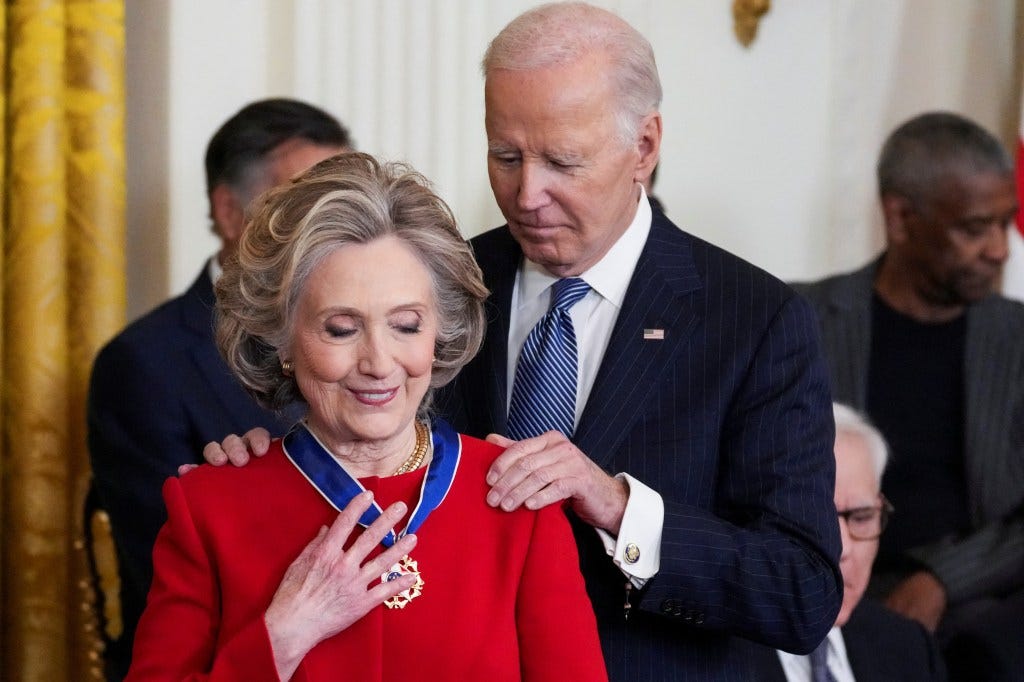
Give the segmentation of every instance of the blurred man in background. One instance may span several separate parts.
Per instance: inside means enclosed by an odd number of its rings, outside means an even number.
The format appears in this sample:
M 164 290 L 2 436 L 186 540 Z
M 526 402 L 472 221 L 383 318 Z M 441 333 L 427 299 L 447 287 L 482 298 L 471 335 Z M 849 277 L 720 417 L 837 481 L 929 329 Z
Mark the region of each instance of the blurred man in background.
M 938 636 L 941 645 L 998 617 L 1005 608 L 1020 610 L 1024 574 L 1024 306 L 995 293 L 1008 252 L 1007 233 L 1018 209 L 1012 161 L 998 140 L 975 123 L 954 113 L 936 112 L 919 115 L 898 127 L 884 144 L 876 170 L 887 239 L 885 253 L 860 270 L 796 288 L 810 299 L 818 313 L 831 372 L 833 397 L 866 412 L 890 443 L 892 456 L 881 489 L 899 511 L 881 542 L 870 591 L 897 612 L 916 620 Z M 1024 628 L 1016 627 L 1016 645 L 1001 648 L 1021 662 L 1012 669 L 1024 670 Z M 973 669 L 971 679 L 986 679 L 981 669 Z

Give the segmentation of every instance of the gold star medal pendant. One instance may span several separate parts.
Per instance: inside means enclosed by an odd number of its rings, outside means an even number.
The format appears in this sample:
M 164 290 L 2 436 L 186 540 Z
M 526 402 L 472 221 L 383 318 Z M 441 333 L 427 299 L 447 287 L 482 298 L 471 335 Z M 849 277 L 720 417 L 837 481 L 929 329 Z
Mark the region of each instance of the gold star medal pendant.
M 384 601 L 384 605 L 391 609 L 403 609 L 414 599 L 422 594 L 422 590 L 425 583 L 418 569 L 418 563 L 408 555 L 404 555 L 400 562 L 395 564 L 381 576 L 381 583 L 387 583 L 407 575 L 414 575 L 416 580 L 412 587 Z

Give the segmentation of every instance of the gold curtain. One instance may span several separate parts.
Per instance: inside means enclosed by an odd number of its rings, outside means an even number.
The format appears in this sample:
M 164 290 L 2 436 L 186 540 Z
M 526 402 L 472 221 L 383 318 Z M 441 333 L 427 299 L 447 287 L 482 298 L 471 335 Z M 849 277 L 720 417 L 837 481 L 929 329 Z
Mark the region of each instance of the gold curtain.
M 0 295 L 0 377 L 2 408 L 0 466 L 0 678 L 8 682 L 96 679 L 100 669 L 82 542 L 83 530 L 82 508 L 89 472 L 85 440 L 85 395 L 92 359 L 99 346 L 122 326 L 124 313 L 124 0 L 7 0 L 0 21 L 2 147 Z

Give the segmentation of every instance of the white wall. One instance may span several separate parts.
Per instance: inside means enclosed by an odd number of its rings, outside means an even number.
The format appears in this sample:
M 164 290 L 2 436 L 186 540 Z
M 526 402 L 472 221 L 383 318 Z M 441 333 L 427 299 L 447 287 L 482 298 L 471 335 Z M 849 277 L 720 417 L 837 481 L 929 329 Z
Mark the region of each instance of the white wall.
M 1008 139 L 1018 117 L 1020 77 L 1015 44 L 1020 0 L 775 0 L 751 49 L 742 49 L 732 33 L 731 0 L 620 0 L 595 3 L 618 11 L 652 41 L 665 88 L 665 135 L 657 193 L 680 226 L 734 251 L 786 279 L 815 277 L 862 263 L 880 244 L 872 181 L 874 158 L 885 134 L 900 121 L 924 109 L 946 108 L 964 112 Z M 536 3 L 522 0 L 133 0 L 126 3 L 128 25 L 129 313 L 133 317 L 188 285 L 217 244 L 208 231 L 202 163 L 206 142 L 220 123 L 249 100 L 276 95 L 295 96 L 326 107 L 349 125 L 360 150 L 407 160 L 435 181 L 468 236 L 501 222 L 486 182 L 480 59 L 487 42 L 513 15 Z

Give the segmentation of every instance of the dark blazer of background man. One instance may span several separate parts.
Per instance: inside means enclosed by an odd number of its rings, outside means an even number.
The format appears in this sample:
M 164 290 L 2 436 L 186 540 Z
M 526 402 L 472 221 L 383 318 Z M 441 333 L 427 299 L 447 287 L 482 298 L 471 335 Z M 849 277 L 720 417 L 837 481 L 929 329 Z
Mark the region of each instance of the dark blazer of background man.
M 657 160 L 661 136 L 660 89 L 649 43 L 615 15 L 583 5 L 554 5 L 532 10 L 513 21 L 492 43 L 484 62 L 490 185 L 508 224 L 471 241 L 490 290 L 488 328 L 483 350 L 439 399 L 439 408 L 459 429 L 478 436 L 505 432 L 510 361 L 509 332 L 517 282 L 525 268 L 540 268 L 550 276 L 586 276 L 630 229 L 649 226 L 589 394 L 571 440 L 555 432 L 514 443 L 492 466 L 490 503 L 508 508 L 566 500 L 575 524 L 583 571 L 598 620 L 611 680 L 745 680 L 746 665 L 737 645 L 740 636 L 799 652 L 813 649 L 831 627 L 840 603 L 839 542 L 833 502 L 832 417 L 826 372 L 810 307 L 777 279 L 680 229 L 658 212 L 647 212 L 641 188 Z M 659 494 L 664 506 L 659 571 L 639 587 L 626 588 L 630 553 L 608 555 L 594 528 L 617 533 L 636 490 L 611 474 L 624 471 Z M 631 54 L 648 54 L 648 61 L 617 83 L 628 62 L 609 35 L 629 37 Z
M 866 599 L 859 604 L 842 630 L 846 653 L 854 679 L 858 682 L 935 682 L 947 679 L 943 662 L 936 643 L 929 633 L 919 624 L 902 617 L 870 599 Z M 755 671 L 749 678 L 750 682 L 788 682 L 776 650 L 760 646 L 751 655 Z
M 891 444 L 892 462 L 881 487 L 899 511 L 883 539 L 871 587 L 891 608 L 937 632 L 941 643 L 997 619 L 1016 623 L 1013 646 L 996 646 L 1018 661 L 1011 669 L 1024 671 L 1024 609 L 1024 506 L 1024 306 L 994 293 L 1008 252 L 1007 232 L 1017 210 L 1013 168 L 1005 149 L 992 135 L 960 115 L 938 112 L 918 116 L 895 129 L 883 148 L 877 171 L 886 232 L 886 251 L 861 270 L 796 287 L 810 299 L 819 316 L 835 399 L 865 411 Z M 1003 608 L 1017 608 L 1016 617 L 999 616 Z M 976 667 L 970 679 L 989 679 Z
M 257 195 L 317 162 L 350 146 L 349 134 L 337 120 L 318 108 L 294 100 L 272 99 L 249 104 L 224 123 L 208 144 L 205 161 L 212 228 L 221 240 L 221 251 L 206 264 L 188 290 L 131 324 L 100 351 L 93 368 L 88 403 L 88 433 L 95 488 L 101 506 L 109 512 L 117 552 L 124 634 L 108 653 L 110 679 L 120 679 L 127 670 L 135 626 L 143 608 L 152 575 L 151 551 L 157 533 L 166 518 L 160 491 L 163 481 L 182 464 L 200 461 L 203 444 L 258 423 L 279 435 L 288 423 L 262 408 L 238 385 L 217 351 L 213 337 L 213 279 L 224 259 L 232 253 L 244 227 L 246 207 Z

